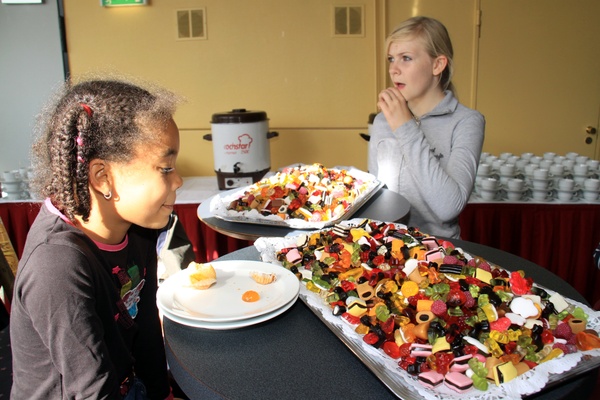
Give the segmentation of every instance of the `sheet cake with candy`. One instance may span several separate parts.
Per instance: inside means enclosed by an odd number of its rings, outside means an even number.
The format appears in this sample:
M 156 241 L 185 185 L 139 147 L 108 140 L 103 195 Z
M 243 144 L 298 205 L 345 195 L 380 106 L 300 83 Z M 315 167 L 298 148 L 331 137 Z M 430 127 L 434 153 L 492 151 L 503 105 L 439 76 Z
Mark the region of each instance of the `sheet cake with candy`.
M 383 185 L 372 175 L 354 168 L 327 168 L 320 164 L 304 165 L 302 164 L 288 167 L 251 185 L 213 198 L 210 205 L 210 210 L 213 215 L 228 221 L 275 225 L 303 229 L 318 229 L 332 225 L 348 217 L 371 197 Z
M 336 224 L 332 227 L 286 238 L 260 238 L 254 243 L 264 261 L 275 263 L 290 270 L 302 281 L 300 297 L 323 322 L 389 387 L 400 397 L 437 399 L 448 398 L 515 399 L 541 390 L 550 382 L 600 365 L 600 314 L 584 305 L 537 284 L 516 265 L 502 267 L 454 246 L 451 241 L 439 239 L 406 225 L 355 219 Z

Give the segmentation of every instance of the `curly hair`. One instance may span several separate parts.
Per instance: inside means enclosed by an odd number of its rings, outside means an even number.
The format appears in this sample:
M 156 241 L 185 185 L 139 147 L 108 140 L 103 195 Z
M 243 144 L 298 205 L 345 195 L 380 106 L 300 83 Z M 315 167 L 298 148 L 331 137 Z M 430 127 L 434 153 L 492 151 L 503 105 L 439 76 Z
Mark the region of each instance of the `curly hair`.
M 456 91 L 451 81 L 454 72 L 453 57 L 453 46 L 448 32 L 445 26 L 439 21 L 430 17 L 418 16 L 409 19 L 403 22 L 393 30 L 393 31 L 386 39 L 385 47 L 386 53 L 393 42 L 416 38 L 422 39 L 425 45 L 426 50 L 430 57 L 435 58 L 442 55 L 447 58 L 448 63 L 441 75 L 440 83 L 443 90 L 450 90 L 456 94 Z
M 32 154 L 34 177 L 31 183 L 34 191 L 44 198 L 48 197 L 57 208 L 72 221 L 77 214 L 87 221 L 90 215 L 91 203 L 88 181 L 89 175 L 89 160 L 100 159 L 112 162 L 127 162 L 133 158 L 135 150 L 139 144 L 153 140 L 155 129 L 148 129 L 154 126 L 164 126 L 172 117 L 179 100 L 172 92 L 157 88 L 151 91 L 127 82 L 115 80 L 90 80 L 72 86 L 67 83 L 57 96 L 57 100 L 49 105 L 39 118 L 40 135 L 33 145 Z

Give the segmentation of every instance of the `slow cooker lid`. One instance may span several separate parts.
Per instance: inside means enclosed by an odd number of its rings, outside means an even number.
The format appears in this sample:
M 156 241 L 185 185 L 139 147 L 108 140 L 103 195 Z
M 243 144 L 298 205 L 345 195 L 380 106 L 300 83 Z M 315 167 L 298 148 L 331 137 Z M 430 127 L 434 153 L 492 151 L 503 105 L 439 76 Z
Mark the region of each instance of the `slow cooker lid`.
M 266 112 L 262 111 L 254 111 L 248 110 L 241 108 L 243 109 L 234 109 L 230 111 L 226 112 L 216 113 L 212 115 L 211 123 L 216 124 L 249 123 L 254 122 L 258 122 L 267 120 L 267 116 Z

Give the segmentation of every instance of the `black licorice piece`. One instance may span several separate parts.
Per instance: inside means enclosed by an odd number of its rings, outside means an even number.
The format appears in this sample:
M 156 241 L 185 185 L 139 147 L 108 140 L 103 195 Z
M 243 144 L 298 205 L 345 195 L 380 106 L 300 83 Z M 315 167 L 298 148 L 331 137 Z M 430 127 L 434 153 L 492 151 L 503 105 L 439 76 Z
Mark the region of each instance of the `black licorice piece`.
M 346 312 L 347 310 L 345 306 L 337 305 L 333 307 L 333 315 L 338 316 L 339 316 Z
M 462 272 L 462 265 L 456 264 L 441 264 L 439 267 L 439 272 L 444 273 L 456 274 L 460 275 Z

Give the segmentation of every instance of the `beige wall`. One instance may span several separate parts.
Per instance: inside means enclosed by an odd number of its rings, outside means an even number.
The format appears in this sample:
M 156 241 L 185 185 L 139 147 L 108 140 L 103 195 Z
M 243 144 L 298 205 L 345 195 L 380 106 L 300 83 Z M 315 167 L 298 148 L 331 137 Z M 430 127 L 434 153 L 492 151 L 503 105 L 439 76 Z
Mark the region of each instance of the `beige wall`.
M 271 140 L 272 167 L 276 168 L 296 162 L 320 161 L 329 165 L 353 165 L 366 170 L 366 143 L 357 133 L 366 131 L 369 114 L 376 110 L 376 106 L 375 9 L 375 1 L 342 1 L 342 5 L 365 4 L 365 36 L 356 38 L 332 38 L 332 3 L 319 0 L 256 0 L 242 1 L 154 0 L 146 7 L 101 8 L 97 1 L 65 0 L 65 9 L 70 65 L 74 79 L 98 71 L 114 71 L 133 75 L 159 83 L 185 96 L 189 101 L 177 112 L 176 119 L 181 131 L 182 145 L 179 166 L 182 175 L 208 175 L 213 173 L 212 143 L 202 139 L 203 134 L 210 132 L 211 114 L 238 108 L 267 111 L 270 129 L 279 132 L 280 136 Z M 205 6 L 207 18 L 208 40 L 176 41 L 175 10 Z
M 510 57 L 511 53 L 499 54 L 498 50 L 519 45 L 523 31 L 506 36 L 504 30 L 509 29 L 511 12 L 499 2 L 480 0 L 153 0 L 145 7 L 101 8 L 97 0 L 64 0 L 67 37 L 71 72 L 75 80 L 92 72 L 114 71 L 157 82 L 185 96 L 189 101 L 177 112 L 176 119 L 181 131 L 182 147 L 178 168 L 184 176 L 213 174 L 212 143 L 201 138 L 210 131 L 211 114 L 238 108 L 267 111 L 270 130 L 279 132 L 280 136 L 270 140 L 272 169 L 293 163 L 319 161 L 327 165 L 352 165 L 366 170 L 367 144 L 357 133 L 366 132 L 369 113 L 376 112 L 376 95 L 387 83 L 387 68 L 383 46 L 385 35 L 399 22 L 413 15 L 428 15 L 438 18 L 447 26 L 454 44 L 456 72 L 454 80 L 460 100 L 466 105 L 484 112 L 488 121 L 484 150 L 492 152 L 509 151 L 569 151 L 560 143 L 531 137 L 523 147 L 517 139 L 530 134 L 535 120 L 521 114 L 518 121 L 506 114 L 516 101 L 512 92 L 502 92 L 511 81 L 494 79 L 504 73 L 493 66 L 504 57 Z M 363 5 L 365 10 L 365 34 L 360 38 L 332 38 L 332 5 Z M 176 41 L 176 9 L 205 7 L 207 18 L 207 40 Z M 586 101 L 596 107 L 594 125 L 598 123 L 599 93 L 585 96 Z M 553 9 L 569 11 L 568 3 L 561 0 L 550 0 Z M 532 0 L 530 9 L 522 10 L 522 19 L 526 21 L 533 8 L 542 7 L 538 0 Z M 483 31 L 487 36 L 479 37 L 479 9 L 483 11 Z M 537 22 L 545 31 L 557 25 L 548 26 L 544 19 Z M 580 0 L 590 7 L 599 8 L 593 0 Z M 518 60 L 525 66 L 535 61 L 525 57 Z M 514 138 L 506 139 L 507 126 L 511 126 Z M 561 134 L 545 130 L 543 134 L 557 137 Z M 526 82 L 515 80 L 524 92 Z M 548 118 L 543 110 L 537 110 L 540 118 Z M 511 7 L 523 4 L 510 0 Z

